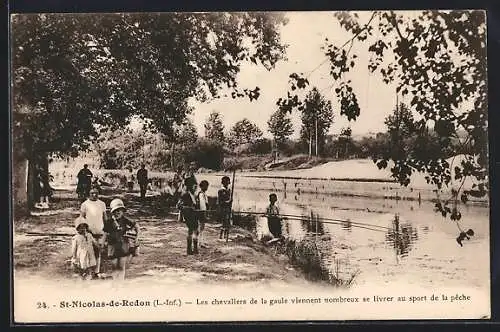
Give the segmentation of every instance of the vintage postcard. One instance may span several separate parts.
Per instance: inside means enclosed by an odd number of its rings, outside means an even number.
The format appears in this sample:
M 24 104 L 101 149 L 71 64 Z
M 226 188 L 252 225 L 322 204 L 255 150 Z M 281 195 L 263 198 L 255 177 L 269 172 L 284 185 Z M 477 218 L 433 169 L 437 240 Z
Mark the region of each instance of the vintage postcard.
M 14 323 L 151 322 L 451 319 L 490 319 L 490 265 L 486 19 L 485 11 L 433 10 L 423 11 L 101 13 L 85 14 L 17 14 L 10 17 L 12 204 L 12 279 Z

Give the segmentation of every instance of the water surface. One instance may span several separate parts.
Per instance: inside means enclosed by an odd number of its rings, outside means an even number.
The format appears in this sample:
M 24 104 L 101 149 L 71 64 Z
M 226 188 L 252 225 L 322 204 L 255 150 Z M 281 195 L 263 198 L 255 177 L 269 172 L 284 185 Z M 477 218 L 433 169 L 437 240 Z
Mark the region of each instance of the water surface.
M 312 214 L 324 218 L 347 220 L 336 224 L 303 220 L 292 220 L 284 221 L 283 228 L 285 235 L 295 239 L 309 238 L 318 241 L 325 261 L 331 269 L 347 276 L 355 271 L 360 271 L 355 281 L 358 285 L 402 283 L 410 285 L 436 287 L 446 287 L 463 286 L 483 288 L 489 286 L 489 210 L 486 206 L 472 205 L 460 205 L 462 217 L 459 223 L 443 218 L 440 214 L 435 212 L 433 203 L 412 201 L 338 197 L 326 195 L 303 194 L 299 195 L 278 193 L 281 214 L 310 216 Z M 268 202 L 268 192 L 263 191 L 235 190 L 234 205 L 235 210 L 246 211 L 263 212 Z M 474 229 L 475 235 L 469 240 L 465 240 L 462 247 L 455 241 L 460 229 Z M 259 236 L 268 232 L 266 218 L 259 218 L 255 230 Z M 399 215 L 399 223 L 394 222 L 396 213 Z

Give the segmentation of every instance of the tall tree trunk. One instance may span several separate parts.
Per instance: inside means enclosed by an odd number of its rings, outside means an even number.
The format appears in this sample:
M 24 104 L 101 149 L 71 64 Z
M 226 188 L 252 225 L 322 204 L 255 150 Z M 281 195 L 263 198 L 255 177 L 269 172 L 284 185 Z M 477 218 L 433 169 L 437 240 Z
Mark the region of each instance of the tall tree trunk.
M 176 143 L 172 142 L 171 151 L 171 168 L 174 172 L 175 168 L 174 155 L 175 144 Z
M 318 122 L 316 117 L 315 126 L 315 152 L 317 158 L 318 155 Z
M 12 193 L 11 193 L 13 212 L 15 216 L 19 216 L 29 212 L 30 203 L 28 169 L 30 163 L 29 160 L 30 157 L 28 152 L 30 149 L 26 148 L 26 144 L 19 132 L 17 127 L 13 127 L 12 130 L 11 153 L 12 151 L 11 170 L 12 170 L 11 187 Z M 22 121 L 21 117 L 18 121 Z
M 29 206 L 28 203 L 28 160 L 25 156 L 19 155 L 14 152 L 12 162 L 12 196 L 13 212 L 16 217 L 23 214 L 27 211 Z
M 310 132 L 309 141 L 309 157 L 311 157 L 312 153 L 312 135 Z

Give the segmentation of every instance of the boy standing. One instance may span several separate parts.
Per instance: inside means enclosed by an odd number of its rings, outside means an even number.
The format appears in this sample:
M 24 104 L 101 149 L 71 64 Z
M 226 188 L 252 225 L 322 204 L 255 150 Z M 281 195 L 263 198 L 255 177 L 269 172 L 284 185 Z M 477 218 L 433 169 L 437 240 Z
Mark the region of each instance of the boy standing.
M 219 238 L 220 241 L 224 237 L 228 240 L 230 225 L 231 227 L 231 212 L 232 206 L 231 189 L 229 188 L 230 180 L 229 176 L 223 176 L 222 181 L 222 188 L 218 192 L 217 200 L 218 204 L 219 216 L 222 226 Z
M 208 202 L 208 198 L 206 192 L 208 190 L 209 184 L 207 180 L 202 180 L 199 185 L 201 190 L 198 193 L 197 198 L 199 209 L 199 216 L 198 220 L 199 224 L 199 229 L 198 242 L 201 247 L 206 248 L 206 246 L 202 240 L 202 235 L 205 227 L 205 223 L 207 219 Z
M 187 254 L 190 255 L 194 254 L 198 254 L 198 217 L 196 211 L 197 203 L 195 193 L 197 184 L 193 180 L 189 178 L 185 180 L 185 184 L 187 191 L 182 194 L 178 207 L 182 214 L 182 216 L 188 228 L 187 243 Z

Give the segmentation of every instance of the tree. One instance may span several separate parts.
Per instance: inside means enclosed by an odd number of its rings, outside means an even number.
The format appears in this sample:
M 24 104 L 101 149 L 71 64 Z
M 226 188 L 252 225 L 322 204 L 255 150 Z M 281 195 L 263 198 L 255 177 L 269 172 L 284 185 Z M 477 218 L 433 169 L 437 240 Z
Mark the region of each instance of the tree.
M 339 137 L 339 148 L 342 148 L 342 151 L 340 155 L 346 158 L 349 156 L 349 146 L 352 145 L 352 129 L 349 127 L 345 128 L 342 128 Z
M 304 105 L 301 116 L 302 125 L 300 133 L 302 140 L 309 143 L 309 155 L 313 154 L 312 146 L 315 145 L 315 156 L 322 152 L 326 137 L 333 120 L 333 110 L 331 102 L 325 99 L 315 87 L 305 97 Z
M 98 136 L 97 125 L 123 127 L 134 114 L 150 120 L 151 127 L 168 136 L 172 134 L 173 124 L 181 124 L 190 110 L 186 100 L 193 96 L 201 101 L 218 97 L 221 86 L 230 88 L 234 97 L 248 96 L 252 100 L 258 98 L 260 89 L 241 89 L 235 84 L 240 64 L 245 61 L 261 64 L 269 70 L 284 56 L 285 46 L 281 44 L 277 27 L 286 23 L 282 14 L 264 13 L 132 13 L 128 14 L 32 14 L 12 16 L 12 79 L 13 132 L 16 144 L 14 162 L 19 164 L 29 161 L 31 171 L 36 160 L 46 160 L 47 154 L 74 154 L 89 147 L 91 142 Z M 13 177 L 18 186 L 14 195 L 25 193 L 22 181 L 25 177 L 21 171 Z M 29 172 L 29 182 L 34 183 L 33 172 Z M 15 202 L 26 201 L 25 197 L 19 197 Z
M 234 124 L 229 133 L 228 140 L 229 145 L 234 148 L 241 145 L 255 142 L 264 135 L 257 125 L 253 123 L 246 118 L 244 118 Z
M 293 132 L 293 127 L 291 119 L 286 112 L 279 109 L 273 113 L 267 123 L 269 132 L 272 134 L 277 145 L 279 149 L 283 144 Z
M 487 97 L 486 44 L 486 19 L 484 11 L 453 10 L 449 11 L 423 11 L 409 15 L 405 12 L 383 11 L 373 11 L 369 19 L 362 24 L 358 13 L 340 12 L 335 14 L 340 26 L 353 35 L 343 44 L 338 46 L 326 40 L 325 54 L 330 61 L 333 84 L 339 86 L 334 90 L 341 102 L 341 114 L 354 121 L 361 113 L 350 81 L 345 79 L 343 74 L 355 68 L 357 55 L 351 53 L 352 45 L 357 41 L 365 44 L 372 55 L 368 67 L 371 72 L 380 74 L 384 83 L 394 85 L 397 92 L 410 96 L 410 108 L 419 114 L 421 118 L 416 125 L 424 133 L 430 123 L 439 137 L 444 151 L 459 137 L 458 132 L 467 132 L 460 145 L 469 146 L 461 151 L 470 151 L 456 165 L 445 160 L 446 151 L 421 160 L 409 157 L 400 160 L 397 156 L 388 156 L 374 161 L 379 168 L 387 168 L 389 159 L 394 162 L 391 172 L 401 185 L 408 185 L 414 172 L 423 172 L 428 182 L 440 189 L 444 186 L 452 185 L 455 180 L 459 181 L 458 188 L 452 191 L 452 198 L 443 203 L 436 204 L 436 208 L 445 216 L 450 215 L 453 220 L 461 219 L 456 206 L 459 198 L 465 203 L 470 196 L 483 197 L 488 193 Z M 278 99 L 278 104 L 290 110 L 304 105 L 297 95 L 289 92 L 287 98 Z M 290 77 L 291 90 L 304 89 L 308 84 L 307 77 L 294 73 Z M 464 189 L 463 185 L 468 177 L 474 181 L 472 188 Z M 451 209 L 448 203 L 454 203 Z
M 388 157 L 391 156 L 398 160 L 402 160 L 407 158 L 413 147 L 409 140 L 413 137 L 417 130 L 412 112 L 404 103 L 401 103 L 394 109 L 392 114 L 387 116 L 384 122 L 387 127 L 391 145 Z
M 178 125 L 174 125 L 171 136 L 167 139 L 170 143 L 170 155 L 171 169 L 175 169 L 177 165 L 176 155 L 179 153 L 185 154 L 181 152 L 191 149 L 190 148 L 194 145 L 198 138 L 197 130 L 196 127 L 191 120 L 187 118 L 182 124 Z
M 219 141 L 211 140 L 204 138 L 199 138 L 192 147 L 185 152 L 185 160 L 188 162 L 195 162 L 199 167 L 203 167 L 208 169 L 217 170 L 221 170 L 223 166 L 224 159 L 223 142 Z
M 220 113 L 214 111 L 208 117 L 204 126 L 205 130 L 205 137 L 210 140 L 217 142 L 224 142 L 225 137 L 224 136 L 224 130 L 225 130 L 222 117 Z

